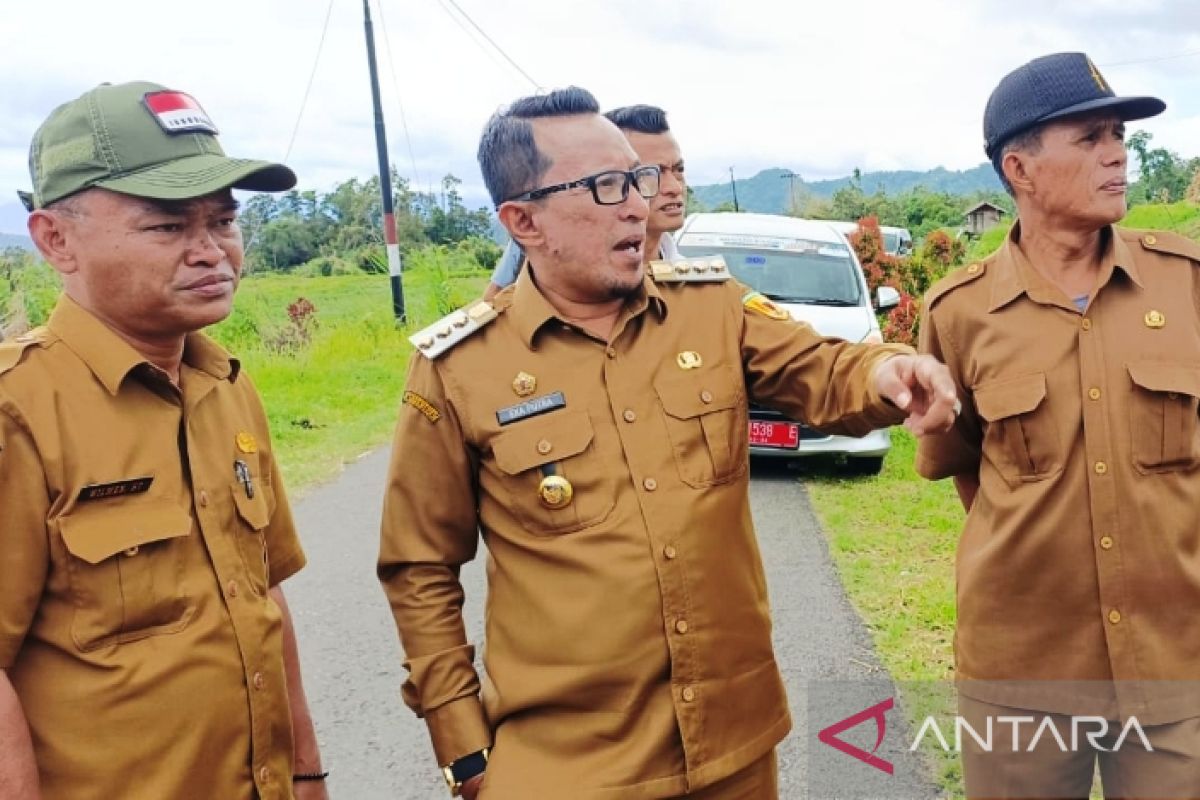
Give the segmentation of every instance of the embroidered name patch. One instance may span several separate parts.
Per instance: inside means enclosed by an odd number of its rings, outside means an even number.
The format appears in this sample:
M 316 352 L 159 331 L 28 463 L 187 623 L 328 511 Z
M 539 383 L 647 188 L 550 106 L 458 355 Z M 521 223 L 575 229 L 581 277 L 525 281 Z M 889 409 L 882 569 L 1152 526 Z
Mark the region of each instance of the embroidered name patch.
M 153 483 L 153 477 L 150 476 L 108 483 L 88 485 L 82 488 L 77 498 L 78 502 L 82 502 L 115 497 L 145 493 Z
M 540 415 L 566 406 L 565 395 L 561 391 L 534 398 L 524 402 L 498 410 L 496 414 L 499 424 L 503 426 L 524 419 Z
M 423 414 L 432 424 L 441 418 L 441 412 L 419 394 L 411 391 L 405 391 L 403 395 L 403 403 L 413 407 Z

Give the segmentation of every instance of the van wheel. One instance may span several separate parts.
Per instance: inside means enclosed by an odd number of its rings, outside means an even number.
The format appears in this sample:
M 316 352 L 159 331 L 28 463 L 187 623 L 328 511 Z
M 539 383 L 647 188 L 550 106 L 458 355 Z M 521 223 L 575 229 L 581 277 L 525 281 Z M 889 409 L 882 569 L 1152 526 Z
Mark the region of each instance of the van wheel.
M 856 457 L 848 458 L 843 469 L 847 474 L 859 476 L 871 476 L 880 474 L 883 468 L 884 462 L 884 456 L 873 456 L 869 457 Z

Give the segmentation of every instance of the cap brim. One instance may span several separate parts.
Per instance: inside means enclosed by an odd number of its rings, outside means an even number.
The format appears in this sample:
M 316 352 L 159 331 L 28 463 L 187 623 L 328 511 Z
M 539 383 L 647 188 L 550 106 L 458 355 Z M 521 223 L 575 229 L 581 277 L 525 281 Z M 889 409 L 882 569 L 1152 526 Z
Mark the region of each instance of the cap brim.
M 94 185 L 116 192 L 144 198 L 167 200 L 181 200 L 200 197 L 229 188 L 268 192 L 285 191 L 294 187 L 298 178 L 286 165 L 257 160 L 235 159 L 213 154 L 201 154 L 159 165 L 121 176 L 98 181 Z
M 1040 118 L 1037 123 L 1055 120 L 1070 116 L 1101 110 L 1114 110 L 1123 121 L 1139 120 L 1155 116 L 1163 112 L 1166 107 L 1165 101 L 1153 97 L 1139 96 L 1137 97 L 1104 97 L 1076 104 Z

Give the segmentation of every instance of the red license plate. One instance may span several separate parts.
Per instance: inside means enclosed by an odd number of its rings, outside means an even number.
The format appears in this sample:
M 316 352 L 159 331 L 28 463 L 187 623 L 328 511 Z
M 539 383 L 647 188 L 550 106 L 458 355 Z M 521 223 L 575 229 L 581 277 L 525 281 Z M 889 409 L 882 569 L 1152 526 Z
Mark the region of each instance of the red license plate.
M 783 449 L 797 449 L 799 444 L 800 425 L 796 423 L 757 421 L 751 420 L 749 424 L 749 443 L 753 446 L 778 448 Z

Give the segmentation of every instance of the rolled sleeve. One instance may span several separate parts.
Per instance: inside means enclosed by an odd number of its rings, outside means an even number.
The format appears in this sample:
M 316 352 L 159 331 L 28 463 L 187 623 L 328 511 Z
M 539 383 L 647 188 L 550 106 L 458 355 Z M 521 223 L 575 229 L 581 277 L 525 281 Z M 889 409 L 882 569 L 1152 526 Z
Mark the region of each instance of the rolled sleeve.
M 490 730 L 479 698 L 480 682 L 473 665 L 474 649 L 467 643 L 462 613 L 464 593 L 459 577 L 459 566 L 475 557 L 478 542 L 477 501 L 473 459 L 466 446 L 463 429 L 433 362 L 417 354 L 412 360 L 396 431 L 384 505 L 378 574 L 391 606 L 406 657 L 405 666 L 410 674 L 402 692 L 406 704 L 426 721 L 438 760 L 442 764 L 490 745 Z
M 3 511 L 0 521 L 0 573 L 3 577 L 3 588 L 0 592 L 0 669 L 8 669 L 14 664 L 39 605 L 49 570 L 49 553 L 46 526 L 49 500 L 39 454 L 31 435 L 8 410 L 0 406 L 0 507 Z

